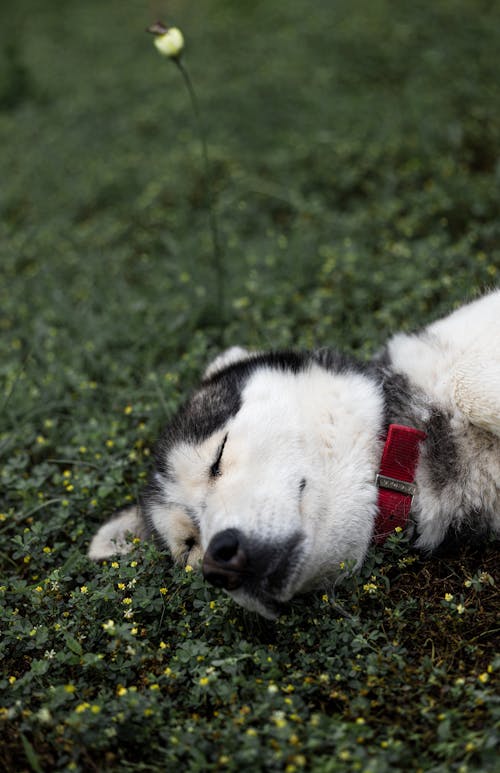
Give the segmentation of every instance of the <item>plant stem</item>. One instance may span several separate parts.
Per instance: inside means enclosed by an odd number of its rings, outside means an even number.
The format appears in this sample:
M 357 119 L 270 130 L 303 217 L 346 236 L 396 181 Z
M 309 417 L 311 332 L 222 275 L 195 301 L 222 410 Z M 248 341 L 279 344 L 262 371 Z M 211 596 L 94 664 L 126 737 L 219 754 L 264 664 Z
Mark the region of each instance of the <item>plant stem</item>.
M 189 94 L 196 122 L 201 148 L 204 167 L 204 176 L 205 198 L 208 211 L 212 245 L 214 275 L 216 286 L 216 306 L 220 315 L 220 338 L 223 343 L 225 312 L 225 285 L 223 251 L 221 245 L 213 195 L 206 137 L 206 133 L 202 119 L 197 96 L 188 71 L 179 57 L 174 60 L 181 73 Z

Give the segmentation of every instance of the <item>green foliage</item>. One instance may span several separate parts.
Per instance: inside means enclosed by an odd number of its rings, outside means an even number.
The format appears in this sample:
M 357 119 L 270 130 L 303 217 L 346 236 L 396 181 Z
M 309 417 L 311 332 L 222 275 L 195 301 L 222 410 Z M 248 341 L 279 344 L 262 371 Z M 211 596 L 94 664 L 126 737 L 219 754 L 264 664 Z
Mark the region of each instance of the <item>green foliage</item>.
M 180 572 L 150 546 L 136 546 L 128 557 L 95 567 L 84 553 L 93 529 L 119 505 L 135 500 L 149 467 L 150 448 L 158 432 L 215 351 L 220 334 L 199 143 L 188 99 L 176 67 L 158 57 L 143 29 L 153 21 L 139 4 L 75 2 L 6 4 L 7 15 L 0 29 L 0 218 L 0 477 L 1 589 L 0 765 L 9 771 L 102 770 L 264 770 L 477 772 L 495 770 L 498 741 L 498 602 L 495 546 L 434 561 L 418 560 L 400 540 L 372 554 L 361 576 L 346 580 L 333 600 L 319 593 L 296 601 L 278 624 L 263 623 L 204 585 L 197 573 Z M 196 87 L 208 135 L 215 203 L 224 244 L 228 320 L 225 343 L 261 347 L 335 345 L 367 358 L 391 331 L 422 325 L 499 280 L 500 14 L 487 0 L 450 0 L 443 4 L 373 1 L 332 3 L 187 1 L 172 4 L 187 41 L 186 62 Z

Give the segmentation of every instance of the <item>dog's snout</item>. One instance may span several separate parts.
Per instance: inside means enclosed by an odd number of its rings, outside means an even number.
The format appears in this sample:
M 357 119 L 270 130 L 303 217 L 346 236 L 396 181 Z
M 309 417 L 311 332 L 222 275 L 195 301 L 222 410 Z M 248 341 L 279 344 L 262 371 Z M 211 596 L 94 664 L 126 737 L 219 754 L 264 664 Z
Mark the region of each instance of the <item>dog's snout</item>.
M 245 549 L 243 536 L 237 529 L 227 529 L 216 534 L 210 542 L 204 557 L 202 567 L 203 574 L 206 580 L 213 585 L 228 590 L 235 590 L 243 584 L 245 570 L 247 566 L 247 554 Z

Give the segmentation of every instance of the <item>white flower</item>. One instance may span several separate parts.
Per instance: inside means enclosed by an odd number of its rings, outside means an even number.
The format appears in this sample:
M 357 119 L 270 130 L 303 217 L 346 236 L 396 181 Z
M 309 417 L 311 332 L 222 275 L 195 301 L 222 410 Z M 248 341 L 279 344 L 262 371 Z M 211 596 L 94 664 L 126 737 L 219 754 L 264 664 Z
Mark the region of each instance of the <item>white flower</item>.
M 161 22 L 157 22 L 147 30 L 155 35 L 154 43 L 159 53 L 163 56 L 174 59 L 179 58 L 184 48 L 184 38 L 182 33 L 177 27 L 166 28 Z

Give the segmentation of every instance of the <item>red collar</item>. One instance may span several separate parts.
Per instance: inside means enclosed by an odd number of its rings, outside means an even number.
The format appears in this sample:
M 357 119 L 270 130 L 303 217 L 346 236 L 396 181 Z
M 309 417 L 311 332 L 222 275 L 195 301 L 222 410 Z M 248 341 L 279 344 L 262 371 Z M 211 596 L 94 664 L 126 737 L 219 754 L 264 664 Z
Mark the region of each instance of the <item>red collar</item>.
M 406 426 L 390 424 L 382 456 L 379 473 L 376 478 L 376 483 L 379 488 L 378 507 L 378 514 L 375 521 L 374 542 L 381 545 L 392 532 L 398 527 L 406 526 L 411 508 L 413 496 L 416 489 L 414 481 L 419 455 L 420 442 L 426 438 L 425 432 Z

